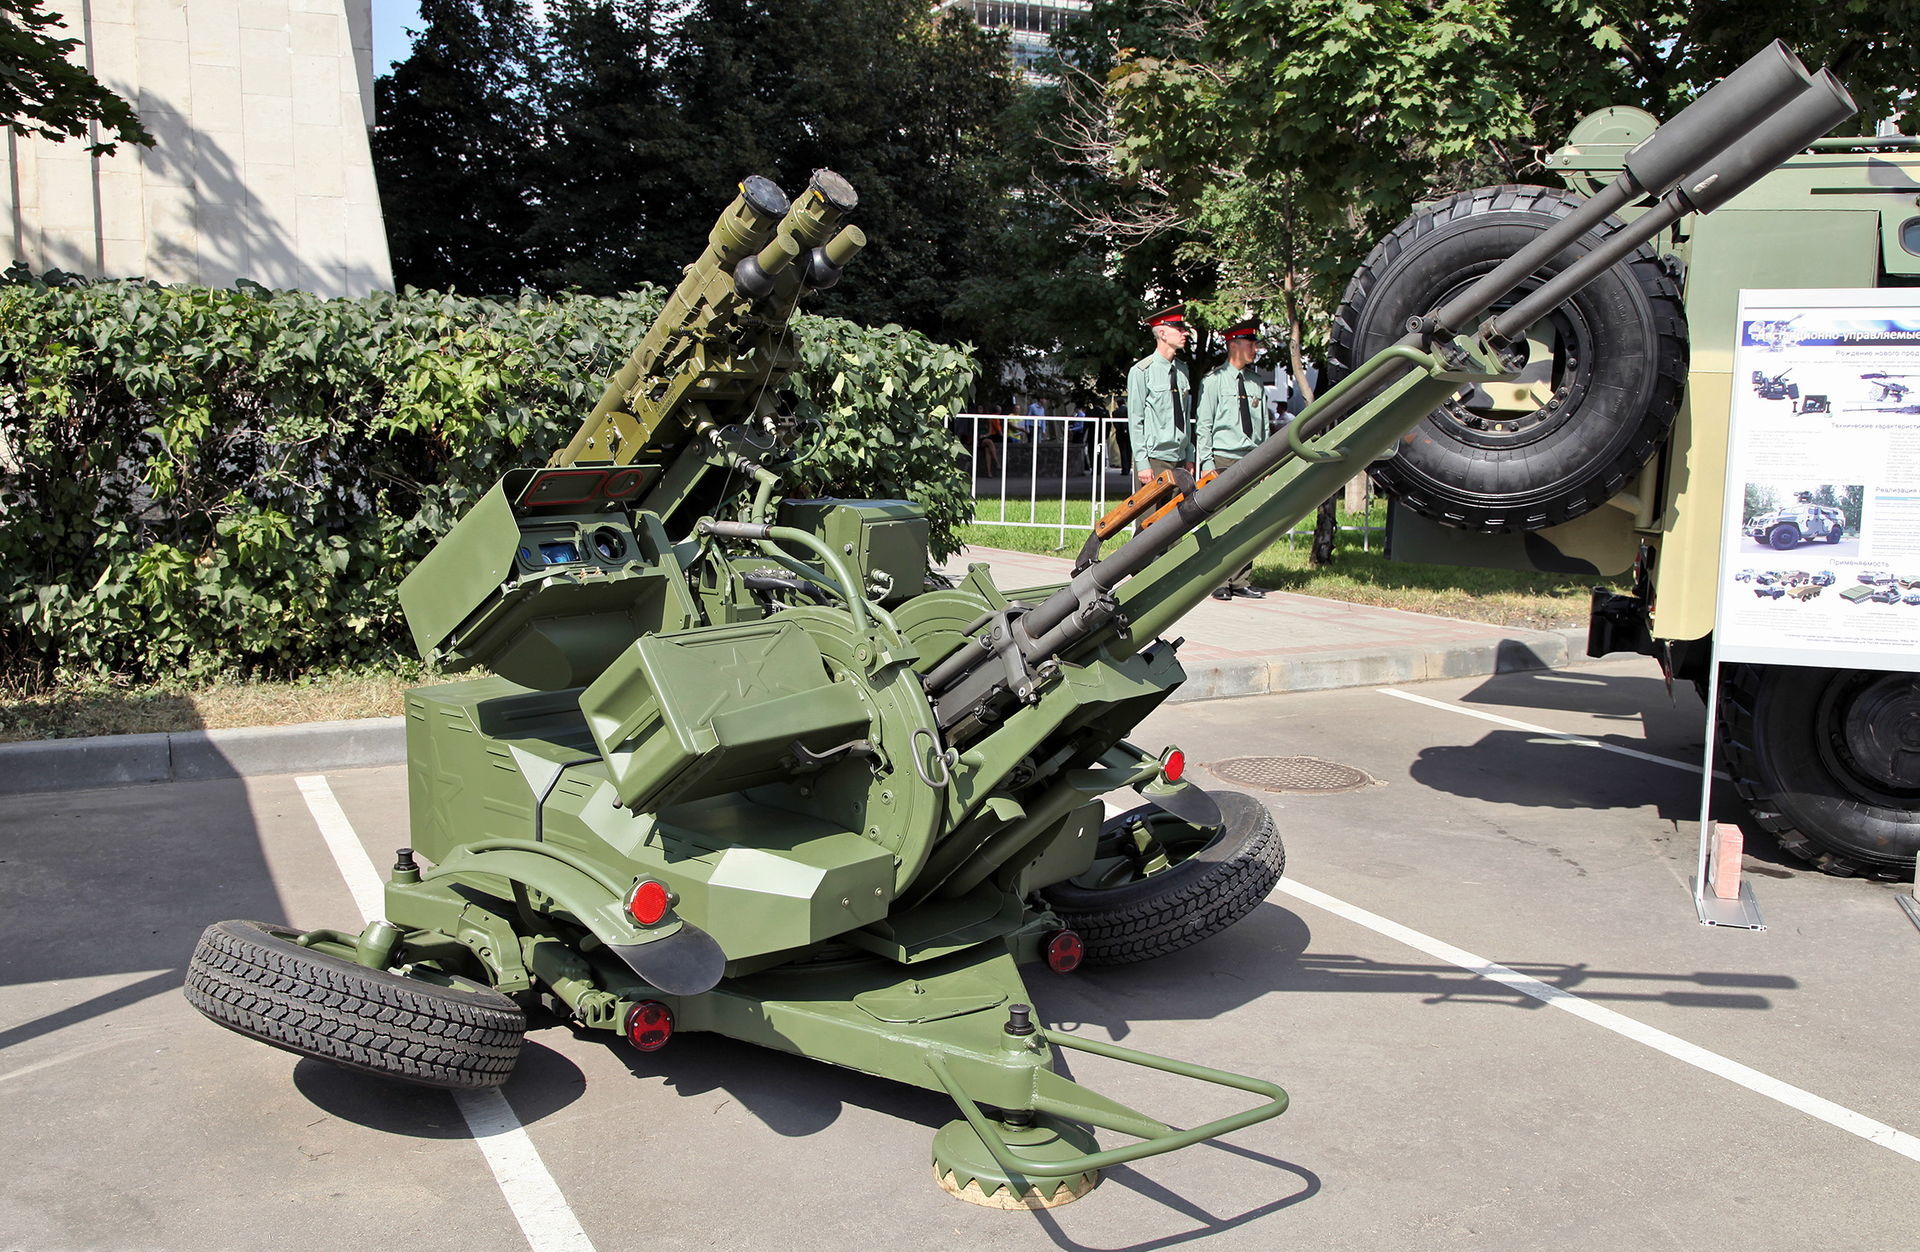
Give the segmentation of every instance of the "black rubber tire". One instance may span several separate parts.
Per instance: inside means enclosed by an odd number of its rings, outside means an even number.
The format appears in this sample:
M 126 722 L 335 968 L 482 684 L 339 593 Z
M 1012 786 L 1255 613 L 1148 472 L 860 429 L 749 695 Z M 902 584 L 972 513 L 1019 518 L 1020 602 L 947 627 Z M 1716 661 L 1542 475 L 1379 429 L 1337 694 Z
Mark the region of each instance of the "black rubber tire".
M 1827 539 L 1830 545 L 1836 545 L 1840 543 L 1844 536 L 1844 527 L 1836 525 L 1828 532 Z
M 1285 850 L 1270 812 L 1262 802 L 1241 792 L 1214 792 L 1223 819 L 1218 835 L 1185 859 L 1155 873 L 1116 886 L 1090 887 L 1067 881 L 1046 888 L 1041 894 L 1049 905 L 1084 942 L 1086 963 L 1098 965 L 1126 964 L 1166 955 L 1212 936 L 1242 919 L 1263 901 L 1284 873 Z M 1151 804 L 1111 817 L 1103 827 L 1103 838 L 1142 818 L 1172 823 L 1178 821 Z
M 1801 535 L 1797 527 L 1785 523 L 1774 526 L 1769 532 L 1768 543 L 1776 551 L 1790 550 L 1800 543 Z
M 376 1075 L 439 1088 L 480 1089 L 504 1084 L 517 1061 L 525 1031 L 525 1015 L 514 1001 L 491 989 L 447 987 L 364 966 L 296 945 L 297 931 L 256 921 L 217 922 L 205 930 L 189 963 L 184 993 L 191 1005 L 217 1024 L 279 1048 Z
M 1452 527 L 1485 532 L 1529 531 L 1568 521 L 1593 509 L 1628 485 L 1670 430 L 1685 381 L 1688 360 L 1685 313 L 1677 286 L 1658 257 L 1644 247 L 1611 268 L 1547 318 L 1563 348 L 1550 368 L 1553 400 L 1527 414 L 1515 413 L 1506 432 L 1476 419 L 1461 400 L 1433 412 L 1404 438 L 1396 455 L 1371 469 L 1376 484 L 1402 504 Z M 1333 326 L 1332 353 L 1335 379 L 1404 335 L 1408 318 L 1425 314 L 1584 202 L 1570 193 L 1545 187 L 1506 185 L 1463 192 L 1415 214 L 1375 247 L 1350 281 Z M 1540 272 L 1553 274 L 1590 249 L 1602 234 L 1591 231 Z
M 1914 677 L 1859 670 L 1729 664 L 1723 667 L 1720 691 L 1721 740 L 1729 773 L 1759 828 L 1772 834 L 1784 850 L 1833 875 L 1911 878 L 1920 844 L 1920 786 L 1904 786 L 1858 753 L 1847 729 L 1848 717 L 1860 700 L 1881 700 L 1882 739 L 1920 714 L 1920 694 L 1900 692 Z

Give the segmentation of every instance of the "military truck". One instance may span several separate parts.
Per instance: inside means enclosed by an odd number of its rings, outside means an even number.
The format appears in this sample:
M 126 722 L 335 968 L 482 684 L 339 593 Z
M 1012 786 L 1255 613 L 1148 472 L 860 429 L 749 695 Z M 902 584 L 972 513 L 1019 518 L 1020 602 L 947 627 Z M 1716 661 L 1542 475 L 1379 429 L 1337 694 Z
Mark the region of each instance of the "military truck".
M 1592 606 L 1588 653 L 1638 652 L 1656 658 L 1667 675 L 1706 687 L 1720 550 L 1737 297 L 1740 288 L 1913 286 L 1920 283 L 1920 139 L 1822 138 L 1714 214 L 1678 224 L 1529 329 L 1530 362 L 1512 383 L 1468 387 L 1413 429 L 1373 477 L 1389 500 L 1389 554 L 1399 559 L 1632 579 L 1629 594 L 1597 593 Z M 1726 763 L 1755 822 L 1791 853 L 1833 874 L 1909 875 L 1920 847 L 1920 753 L 1910 730 L 1920 718 L 1920 688 L 1908 673 L 1740 664 L 1722 670 L 1720 712 Z M 1644 110 L 1615 106 L 1585 118 L 1545 164 L 1565 186 L 1499 186 L 1467 191 L 1421 209 L 1373 249 L 1348 286 L 1335 328 L 1335 359 L 1355 363 L 1395 336 L 1406 316 L 1475 273 L 1507 232 L 1541 230 L 1608 180 L 1656 125 Z M 1832 513 L 1790 508 L 1753 534 L 1776 549 L 1844 534 Z M 1739 382 L 1785 391 L 1767 377 Z
M 1814 504 L 1811 492 L 1797 492 L 1794 504 L 1760 514 L 1746 522 L 1746 530 L 1754 541 L 1781 551 L 1792 549 L 1803 542 L 1819 539 L 1837 545 L 1844 538 L 1845 524 L 1843 511 L 1836 507 Z

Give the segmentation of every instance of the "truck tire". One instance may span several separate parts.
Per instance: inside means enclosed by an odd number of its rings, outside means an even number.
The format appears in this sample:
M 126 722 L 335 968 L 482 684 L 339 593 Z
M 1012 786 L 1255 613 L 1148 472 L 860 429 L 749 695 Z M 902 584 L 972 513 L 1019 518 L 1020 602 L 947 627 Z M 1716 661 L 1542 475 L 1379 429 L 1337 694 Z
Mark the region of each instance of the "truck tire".
M 1773 549 L 1784 551 L 1795 547 L 1801 540 L 1800 532 L 1794 525 L 1784 523 L 1774 527 L 1769 533 L 1768 542 Z
M 1837 544 L 1841 542 L 1844 536 L 1844 530 L 1842 526 L 1836 525 L 1830 529 L 1827 535 L 1828 544 Z
M 1284 848 L 1270 812 L 1262 802 L 1241 792 L 1213 792 L 1223 820 L 1219 829 L 1196 828 L 1149 804 L 1110 818 L 1103 826 L 1097 865 L 1087 874 L 1046 888 L 1041 894 L 1066 925 L 1081 935 L 1088 964 L 1124 964 L 1166 955 L 1218 933 L 1246 916 L 1264 900 L 1284 872 Z M 1137 823 L 1145 823 L 1165 855 L 1143 865 L 1121 854 L 1135 845 L 1131 833 Z
M 254 921 L 234 920 L 208 926 L 190 960 L 184 992 L 190 1004 L 215 1023 L 279 1048 L 380 1076 L 440 1088 L 475 1089 L 499 1086 L 510 1076 L 526 1031 L 524 1013 L 514 1001 L 488 988 L 449 987 L 367 967 L 298 945 L 296 930 Z
M 1445 524 L 1472 531 L 1505 532 L 1535 530 L 1581 516 L 1627 486 L 1671 428 L 1687 372 L 1686 321 L 1678 289 L 1659 258 L 1644 246 L 1542 320 L 1531 336 L 1551 346 L 1520 377 L 1553 392 L 1543 405 L 1476 387 L 1430 415 L 1403 438 L 1397 454 L 1370 471 L 1378 487 L 1404 505 Z M 1568 192 L 1542 187 L 1509 185 L 1466 191 L 1418 212 L 1375 247 L 1349 283 L 1333 327 L 1333 376 L 1342 375 L 1402 336 L 1409 318 L 1424 315 L 1583 202 Z M 1557 273 L 1600 240 L 1596 230 L 1556 258 L 1542 272 Z
M 1920 845 L 1920 746 L 1913 739 L 1920 722 L 1920 682 L 1913 674 L 1803 667 L 1728 664 L 1721 682 L 1722 741 L 1729 773 L 1758 826 L 1775 836 L 1783 849 L 1828 873 L 1842 876 L 1911 877 Z

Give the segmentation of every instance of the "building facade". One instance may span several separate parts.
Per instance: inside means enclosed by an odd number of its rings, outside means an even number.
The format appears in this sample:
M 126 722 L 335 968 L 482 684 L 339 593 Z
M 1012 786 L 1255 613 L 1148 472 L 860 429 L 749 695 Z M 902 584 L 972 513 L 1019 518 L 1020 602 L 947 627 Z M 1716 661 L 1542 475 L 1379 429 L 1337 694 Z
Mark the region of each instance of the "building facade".
M 1050 50 L 1052 34 L 1065 22 L 1090 10 L 1090 0 L 952 0 L 949 7 L 970 14 L 983 29 L 1008 32 L 1009 51 L 1014 64 L 1032 82 L 1045 78 L 1036 67 Z
M 110 157 L 93 157 L 81 140 L 61 143 L 6 134 L 7 179 L 0 186 L 0 264 L 20 260 L 37 272 L 55 268 L 97 277 L 144 277 L 160 282 L 228 286 L 239 280 L 346 297 L 392 286 L 391 265 L 368 143 L 372 114 L 371 0 L 66 0 L 66 34 L 83 42 L 73 55 L 132 105 L 157 144 L 149 150 L 124 145 Z

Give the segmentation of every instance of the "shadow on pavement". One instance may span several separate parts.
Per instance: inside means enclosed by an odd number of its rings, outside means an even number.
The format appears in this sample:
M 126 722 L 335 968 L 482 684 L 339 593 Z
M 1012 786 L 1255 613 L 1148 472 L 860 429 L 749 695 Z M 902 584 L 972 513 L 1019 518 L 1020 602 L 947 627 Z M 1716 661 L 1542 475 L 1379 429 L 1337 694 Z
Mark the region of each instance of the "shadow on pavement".
M 1494 730 L 1470 745 L 1436 745 L 1421 749 L 1407 771 L 1417 784 L 1452 795 L 1508 805 L 1563 810 L 1642 808 L 1651 803 L 1661 819 L 1691 823 L 1698 819 L 1699 786 L 1697 773 L 1613 755 L 1620 769 L 1586 768 L 1593 748 L 1520 730 Z M 1606 735 L 1593 737 L 1596 741 L 1654 755 L 1665 755 L 1635 737 Z M 1738 820 L 1738 799 L 1730 789 L 1716 785 L 1715 809 L 1731 820 Z
M 638 1053 L 619 1041 L 600 1034 L 636 1078 L 658 1081 L 682 1097 L 723 1090 L 772 1131 L 786 1137 L 806 1137 L 836 1123 L 845 1106 L 851 1105 L 936 1130 L 960 1114 L 945 1095 L 713 1034 L 701 1034 L 696 1047 L 672 1048 L 655 1056 Z
M 472 1133 L 449 1092 L 363 1073 L 303 1056 L 291 1072 L 296 1090 L 315 1107 L 335 1117 L 385 1134 L 430 1139 L 472 1139 Z M 528 1038 L 510 1082 L 502 1090 L 520 1121 L 528 1126 L 571 1105 L 586 1091 L 586 1078 L 572 1062 L 555 1051 Z
M 1457 700 L 1463 706 L 1503 712 L 1524 719 L 1526 710 L 1574 712 L 1609 721 L 1639 723 L 1642 729 L 1638 737 L 1622 740 L 1622 744 L 1697 762 L 1704 749 L 1705 708 L 1689 682 L 1675 682 L 1670 694 L 1652 659 L 1644 660 L 1650 672 L 1645 676 L 1572 670 L 1538 671 L 1494 675 Z M 1612 736 L 1593 736 L 1613 743 Z
M 1124 1041 L 1137 1004 L 1143 1020 L 1211 1020 L 1269 993 L 1374 993 L 1413 997 L 1425 1004 L 1463 1003 L 1533 1010 L 1546 1007 L 1540 1000 L 1451 964 L 1428 962 L 1385 962 L 1358 955 L 1310 951 L 1312 933 L 1306 922 L 1290 910 L 1268 901 L 1231 929 L 1195 946 L 1140 965 L 1091 969 L 1064 976 L 1041 973 L 1029 975 L 1043 1016 L 1065 1031 L 1092 1024 Z M 1655 1003 L 1677 1007 L 1763 1011 L 1773 1004 L 1761 991 L 1796 989 L 1800 983 L 1788 976 L 1708 971 L 1687 973 L 1607 970 L 1586 965 L 1497 959 L 1487 958 L 1545 984 L 1601 1004 Z
M 1043 1209 L 1032 1212 L 1036 1223 L 1057 1247 L 1083 1252 L 1146 1252 L 1212 1236 L 1248 1224 L 1315 1197 L 1324 1187 L 1319 1176 L 1305 1167 L 1216 1139 L 1197 1146 L 1194 1150 L 1212 1149 L 1258 1165 L 1262 1179 L 1256 1184 L 1263 1190 L 1276 1181 L 1272 1176 L 1275 1172 L 1290 1174 L 1301 1180 L 1299 1189 L 1238 1214 L 1223 1217 L 1213 1213 L 1128 1166 L 1119 1166 L 1103 1172 L 1100 1187 L 1122 1186 L 1196 1223 L 1194 1229 L 1121 1245 L 1087 1245 L 1068 1236 L 1052 1213 Z

